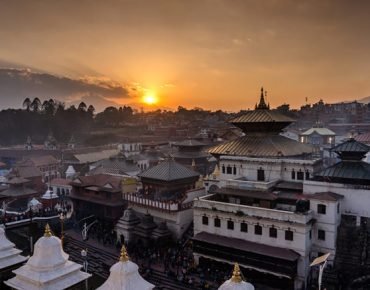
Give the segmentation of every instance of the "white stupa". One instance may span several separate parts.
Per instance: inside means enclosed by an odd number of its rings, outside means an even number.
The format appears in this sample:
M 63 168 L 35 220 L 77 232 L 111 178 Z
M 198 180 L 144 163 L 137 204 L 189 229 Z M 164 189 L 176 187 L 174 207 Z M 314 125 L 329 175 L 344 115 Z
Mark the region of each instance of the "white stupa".
M 218 290 L 255 290 L 254 286 L 251 284 L 244 281 L 243 281 L 238 263 L 236 263 L 234 267 L 233 273 L 232 277 L 219 287 Z
M 134 263 L 129 260 L 126 249 L 124 245 L 121 250 L 120 260 L 110 268 L 110 275 L 106 282 L 100 287 L 96 289 L 99 290 L 152 290 L 155 286 L 143 279 L 140 275 L 138 271 L 138 266 Z
M 48 200 L 53 199 L 57 199 L 60 197 L 49 187 L 46 191 L 42 196 L 41 199 Z
M 65 173 L 67 179 L 72 179 L 76 176 L 76 172 L 73 166 L 71 165 L 69 165 Z
M 3 283 L 14 289 L 31 290 L 60 290 L 68 288 L 85 280 L 92 275 L 81 271 L 82 266 L 78 264 L 68 260 L 69 255 L 63 251 L 61 241 L 60 239 L 52 235 L 48 223 L 45 228 L 45 234 L 36 242 L 33 256 L 29 258 L 28 262 L 23 266 L 13 271 L 17 275 Z
M 22 251 L 14 247 L 16 246 L 6 238 L 4 229 L 0 226 L 0 270 L 19 264 L 26 261 L 29 258 L 19 255 Z

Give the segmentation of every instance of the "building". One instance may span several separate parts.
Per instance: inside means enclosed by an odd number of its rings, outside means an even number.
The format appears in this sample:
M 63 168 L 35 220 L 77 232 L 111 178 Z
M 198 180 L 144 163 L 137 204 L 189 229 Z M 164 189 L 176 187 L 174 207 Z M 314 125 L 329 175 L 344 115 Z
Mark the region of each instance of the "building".
M 305 131 L 299 135 L 299 140 L 301 143 L 310 144 L 313 146 L 319 157 L 323 158 L 325 157 L 330 158 L 328 150 L 335 145 L 335 139 L 336 133 L 331 130 L 327 128 L 324 128 L 322 124 L 318 122 L 311 128 Z
M 108 158 L 97 162 L 90 165 L 90 170 L 88 175 L 101 174 L 107 174 L 125 177 L 136 177 L 141 171 L 139 167 L 134 163 L 132 159 L 128 159 L 121 155 L 116 156 Z
M 81 271 L 82 266 L 67 259 L 70 257 L 63 251 L 61 241 L 58 237 L 53 236 L 48 224 L 45 229 L 45 234 L 35 243 L 34 254 L 29 259 L 25 265 L 13 271 L 16 276 L 4 282 L 8 286 L 14 289 L 25 290 L 44 290 L 51 289 L 56 290 L 69 289 L 83 282 L 92 275 Z
M 194 198 L 204 195 L 204 188 L 196 186 L 200 174 L 172 160 L 166 160 L 138 175 L 140 176 L 142 184 L 142 189 L 137 192 L 133 192 L 124 194 L 124 199 L 129 203 L 131 208 L 135 211 L 141 222 L 138 227 L 142 226 L 144 230 L 136 235 L 155 239 L 147 230 L 153 231 L 160 222 L 165 222 L 168 228 L 172 233 L 173 237 L 180 238 L 190 225 L 192 221 L 193 214 L 192 207 Z M 118 226 L 117 228 L 118 234 L 126 234 Z M 154 228 L 153 226 L 152 219 L 154 219 Z M 150 213 L 150 217 L 146 215 Z
M 44 156 L 39 156 L 31 157 L 24 161 L 20 162 L 17 166 L 18 170 L 22 167 L 37 168 L 41 173 L 42 179 L 44 183 L 46 183 L 53 179 L 58 177 L 60 176 L 59 171 L 59 162 L 54 156 L 50 155 L 42 155 Z
M 188 167 L 202 174 L 202 175 L 206 175 L 210 173 L 210 169 L 213 168 L 212 164 L 207 160 L 211 157 L 210 154 L 202 150 L 207 145 L 194 139 L 188 139 L 183 141 L 173 143 L 173 147 L 177 147 L 177 150 L 171 153 L 171 155 L 175 161 Z
M 255 282 L 285 289 L 300 289 L 308 283 L 312 244 L 315 242 L 312 233 L 315 219 L 315 214 L 303 192 L 303 182 L 311 178 L 321 167 L 321 160 L 314 158 L 312 146 L 303 144 L 280 135 L 283 129 L 294 121 L 276 111 L 270 110 L 264 99 L 264 93 L 262 88 L 259 103 L 254 111 L 249 111 L 229 122 L 241 129 L 245 135 L 234 140 L 210 148 L 209 152 L 217 158 L 218 164 L 214 173 L 203 181 L 209 194 L 194 201 L 194 256 L 197 263 L 206 263 L 210 260 L 225 263 L 238 262 Z
M 76 217 L 79 220 L 93 215 L 106 225 L 112 227 L 121 216 L 125 206 L 125 202 L 122 198 L 122 178 L 115 176 L 104 174 L 98 174 L 96 175 L 76 177 L 71 183 L 72 187 L 72 192 L 69 196 L 73 203 L 73 206 Z
M 134 263 L 130 261 L 126 251 L 125 246 L 123 246 L 121 250 L 121 254 L 118 262 L 110 268 L 110 273 L 109 277 L 104 284 L 96 290 L 152 290 L 155 286 L 143 279 L 140 275 L 138 270 L 138 266 Z

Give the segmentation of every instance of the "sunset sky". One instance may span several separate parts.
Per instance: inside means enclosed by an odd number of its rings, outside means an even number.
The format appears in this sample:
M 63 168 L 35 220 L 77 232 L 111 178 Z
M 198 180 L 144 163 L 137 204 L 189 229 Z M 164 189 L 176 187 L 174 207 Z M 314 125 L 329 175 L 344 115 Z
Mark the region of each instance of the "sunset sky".
M 321 97 L 326 103 L 365 98 L 370 95 L 370 1 L 362 0 L 351 1 L 329 0 L 306 1 L 288 0 L 190 0 L 75 1 L 0 0 L 0 108 L 19 107 L 25 97 L 55 98 L 70 104 L 82 100 L 99 108 L 112 104 L 141 106 L 142 96 L 158 98 L 158 107 L 175 109 L 179 106 L 235 111 L 253 107 L 257 100 L 261 85 L 267 90 L 267 99 L 273 107 L 285 102 L 297 107 L 304 104 L 306 96 L 309 103 L 317 102 Z

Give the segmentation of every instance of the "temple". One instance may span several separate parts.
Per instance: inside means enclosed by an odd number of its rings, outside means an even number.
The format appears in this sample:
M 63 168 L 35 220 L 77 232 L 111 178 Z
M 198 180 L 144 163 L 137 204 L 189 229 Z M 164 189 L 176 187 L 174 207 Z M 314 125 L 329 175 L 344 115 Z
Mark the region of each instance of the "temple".
M 73 262 L 68 260 L 69 256 L 63 251 L 61 241 L 60 239 L 52 235 L 49 225 L 46 224 L 44 236 L 42 237 L 36 242 L 33 256 L 31 256 L 25 265 L 13 271 L 16 276 L 4 282 L 8 286 L 14 289 L 25 290 L 47 290 L 51 289 L 56 290 L 68 289 L 88 279 L 91 275 L 80 270 L 82 266 Z

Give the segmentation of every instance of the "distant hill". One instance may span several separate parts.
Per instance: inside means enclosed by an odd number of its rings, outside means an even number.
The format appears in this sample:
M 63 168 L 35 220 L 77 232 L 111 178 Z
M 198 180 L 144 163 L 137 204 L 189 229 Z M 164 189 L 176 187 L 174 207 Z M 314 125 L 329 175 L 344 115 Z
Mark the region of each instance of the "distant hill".
M 365 97 L 361 99 L 357 100 L 358 102 L 368 104 L 366 103 L 370 103 L 370 96 L 366 97 Z

